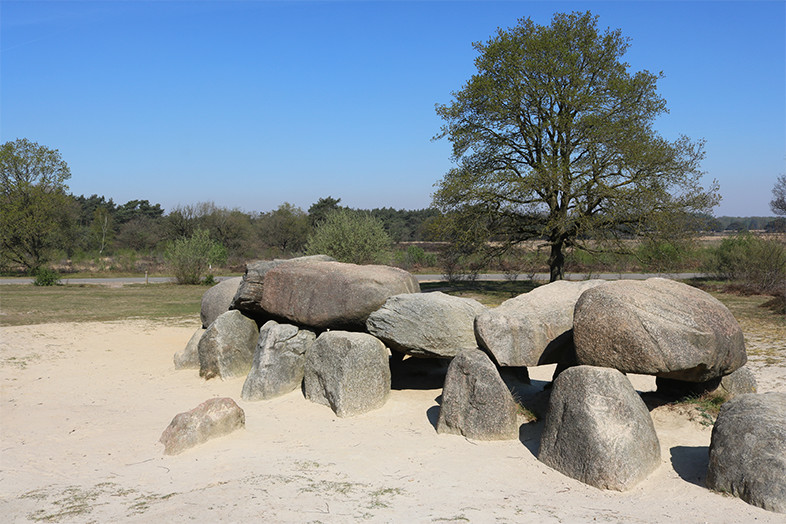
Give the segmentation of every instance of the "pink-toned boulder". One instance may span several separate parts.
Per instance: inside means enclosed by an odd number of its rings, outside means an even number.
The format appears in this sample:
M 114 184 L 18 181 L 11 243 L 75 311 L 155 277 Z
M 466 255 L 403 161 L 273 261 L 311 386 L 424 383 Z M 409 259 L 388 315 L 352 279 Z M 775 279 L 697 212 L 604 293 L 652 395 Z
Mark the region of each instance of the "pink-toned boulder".
M 336 262 L 314 262 L 307 264 L 282 264 L 266 272 L 261 306 L 263 310 L 274 316 L 286 319 L 294 323 L 321 329 L 334 329 L 365 330 L 366 321 L 370 314 L 380 308 L 390 296 L 406 293 L 416 293 L 421 290 L 415 276 L 401 269 L 378 265 L 359 265 Z
M 577 301 L 574 314 L 574 342 L 578 364 L 614 368 L 625 373 L 648 374 L 664 378 L 693 382 L 705 382 L 731 373 L 745 364 L 747 359 L 742 330 L 731 312 L 720 302 L 706 292 L 685 284 L 661 278 L 652 278 L 644 281 L 625 280 L 605 283 L 585 291 Z
M 283 264 L 306 264 L 318 261 L 333 261 L 334 259 L 326 255 L 314 255 L 289 259 L 259 260 L 247 263 L 245 273 L 241 280 L 234 296 L 231 300 L 230 309 L 235 309 L 243 312 L 247 315 L 256 318 L 265 318 L 270 317 L 261 306 L 266 273 L 272 269 Z
M 245 423 L 245 413 L 231 398 L 211 398 L 190 411 L 177 414 L 162 434 L 159 441 L 165 445 L 164 454 L 169 455 L 175 455 L 214 438 L 222 436 L 244 427 Z

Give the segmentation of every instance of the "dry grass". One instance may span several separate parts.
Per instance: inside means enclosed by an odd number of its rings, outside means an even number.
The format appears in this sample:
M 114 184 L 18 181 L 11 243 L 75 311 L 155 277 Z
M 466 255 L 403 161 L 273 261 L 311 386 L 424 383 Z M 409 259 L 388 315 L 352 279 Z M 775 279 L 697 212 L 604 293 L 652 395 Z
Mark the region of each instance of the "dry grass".
M 7 326 L 65 322 L 103 321 L 133 318 L 151 319 L 172 318 L 198 318 L 202 294 L 207 290 L 206 286 L 186 286 L 166 284 L 148 285 L 127 285 L 117 288 L 91 285 L 76 285 L 41 287 L 30 285 L 0 285 L 0 326 Z

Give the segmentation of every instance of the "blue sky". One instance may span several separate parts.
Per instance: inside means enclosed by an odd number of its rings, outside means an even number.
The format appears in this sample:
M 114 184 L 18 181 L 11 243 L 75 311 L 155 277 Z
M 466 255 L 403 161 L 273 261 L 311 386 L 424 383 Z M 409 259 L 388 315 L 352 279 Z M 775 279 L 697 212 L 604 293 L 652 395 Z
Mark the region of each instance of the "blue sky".
M 509 27 L 525 16 L 545 26 L 556 11 L 591 10 L 602 27 L 620 28 L 632 41 L 626 57 L 633 71 L 645 69 L 666 75 L 657 85 L 671 112 L 658 120 L 657 131 L 670 140 L 682 135 L 706 139 L 705 179 L 719 181 L 723 200 L 715 215 L 767 215 L 775 178 L 786 171 L 786 3 L 780 1 L 541 2 L 523 1 L 342 2 L 82 1 L 1 1 L 0 8 L 0 142 L 24 137 L 60 151 L 72 170 L 71 193 L 105 195 L 120 203 L 139 198 L 161 203 L 165 208 L 205 201 L 248 211 L 267 211 L 286 201 L 306 209 L 319 198 L 330 195 L 353 207 L 423 208 L 429 206 L 434 185 L 451 166 L 449 141 L 431 141 L 441 126 L 433 105 L 448 102 L 474 71 L 472 41 L 487 40 L 498 27 Z

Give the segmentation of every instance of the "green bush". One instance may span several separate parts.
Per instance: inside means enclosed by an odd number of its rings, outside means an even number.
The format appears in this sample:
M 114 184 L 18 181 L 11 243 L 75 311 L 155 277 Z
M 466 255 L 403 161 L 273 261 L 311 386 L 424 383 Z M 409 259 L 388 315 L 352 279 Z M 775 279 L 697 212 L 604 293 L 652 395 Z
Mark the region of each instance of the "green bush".
M 426 252 L 422 247 L 411 245 L 405 250 L 399 250 L 394 253 L 394 261 L 396 265 L 404 269 L 417 269 L 425 267 L 435 267 L 437 264 L 437 258 L 436 254 Z
M 339 209 L 330 212 L 322 222 L 318 225 L 310 236 L 306 245 L 306 254 L 310 255 L 323 254 L 329 255 L 339 261 L 358 264 L 381 263 L 387 262 L 390 256 L 391 239 L 384 229 L 381 220 L 364 213 L 346 209 Z
M 684 267 L 683 265 L 686 255 L 686 247 L 677 243 L 661 240 L 646 240 L 639 245 L 636 251 L 636 257 L 641 263 L 644 269 L 660 272 L 669 271 L 676 271 Z
M 211 239 L 207 230 L 198 229 L 191 237 L 184 237 L 176 240 L 170 244 L 164 255 L 164 259 L 170 267 L 178 284 L 199 284 L 203 276 L 212 264 L 224 264 L 227 258 L 227 252 L 225 248 Z
M 39 268 L 35 275 L 33 283 L 36 286 L 52 286 L 61 285 L 60 275 L 55 271 L 48 268 L 43 267 Z
M 742 286 L 747 292 L 778 295 L 786 292 L 786 246 L 776 240 L 764 239 L 748 232 L 744 232 L 730 238 L 724 239 L 715 252 L 714 272 L 719 278 L 732 281 Z

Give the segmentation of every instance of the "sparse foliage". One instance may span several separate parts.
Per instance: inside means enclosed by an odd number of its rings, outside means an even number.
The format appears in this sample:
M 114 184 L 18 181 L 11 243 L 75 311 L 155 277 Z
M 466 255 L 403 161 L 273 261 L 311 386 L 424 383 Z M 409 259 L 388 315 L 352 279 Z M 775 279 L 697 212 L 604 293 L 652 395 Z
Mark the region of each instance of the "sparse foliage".
M 359 264 L 381 263 L 387 261 L 391 244 L 390 238 L 383 228 L 381 221 L 365 213 L 344 209 L 339 209 L 331 212 L 326 216 L 325 220 L 318 225 L 310 237 L 306 246 L 306 253 L 310 255 L 319 254 L 325 254 L 343 262 Z
M 780 175 L 777 179 L 772 191 L 773 199 L 770 203 L 771 211 L 777 215 L 786 216 L 786 175 Z
M 786 296 L 786 246 L 774 239 L 765 239 L 750 233 L 746 232 L 724 240 L 716 251 L 715 272 L 721 278 L 735 282 L 750 292 Z
M 171 268 L 178 284 L 199 284 L 202 278 L 207 272 L 211 264 L 220 264 L 226 261 L 227 254 L 225 248 L 211 239 L 208 230 L 197 229 L 191 237 L 183 237 L 172 242 L 166 251 L 164 257 Z
M 260 216 L 257 226 L 262 243 L 266 246 L 277 249 L 281 254 L 289 255 L 298 253 L 302 251 L 307 241 L 310 229 L 309 222 L 309 216 L 300 208 L 286 202 L 273 211 Z
M 654 120 L 666 111 L 666 103 L 656 92 L 657 75 L 644 70 L 631 75 L 623 58 L 629 44 L 619 30 L 599 32 L 596 18 L 588 13 L 556 14 L 550 26 L 540 26 L 525 18 L 509 30 L 501 30 L 486 43 L 475 43 L 477 71 L 447 105 L 437 105 L 437 113 L 446 122 L 437 138 L 450 139 L 457 164 L 437 185 L 433 203 L 445 214 L 441 228 L 454 243 L 481 246 L 494 239 L 500 251 L 527 239 L 545 239 L 550 246 L 550 280 L 562 279 L 567 248 L 591 249 L 586 241 L 592 238 L 594 247 L 624 235 L 671 233 L 669 227 L 691 213 L 708 212 L 719 200 L 716 183 L 706 190 L 701 185 L 700 162 L 704 156 L 703 143 L 682 137 L 671 143 L 653 131 Z

